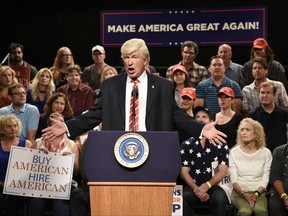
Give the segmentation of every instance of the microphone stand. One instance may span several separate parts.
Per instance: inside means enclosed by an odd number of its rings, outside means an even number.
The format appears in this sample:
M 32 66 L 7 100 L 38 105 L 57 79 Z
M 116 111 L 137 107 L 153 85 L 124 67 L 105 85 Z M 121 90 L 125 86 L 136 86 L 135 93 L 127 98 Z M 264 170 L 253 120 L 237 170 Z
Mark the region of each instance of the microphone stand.
M 8 58 L 9 58 L 10 54 L 9 52 L 5 57 L 0 64 L 1 65 L 3 65 Z M 9 60 L 8 63 L 9 65 Z

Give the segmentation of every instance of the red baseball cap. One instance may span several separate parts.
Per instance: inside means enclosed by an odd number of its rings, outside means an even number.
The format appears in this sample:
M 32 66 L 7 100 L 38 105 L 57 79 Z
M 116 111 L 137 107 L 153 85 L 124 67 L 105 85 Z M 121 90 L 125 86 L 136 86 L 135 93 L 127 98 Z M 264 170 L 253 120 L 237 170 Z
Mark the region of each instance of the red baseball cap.
M 263 49 L 263 48 L 268 46 L 268 42 L 263 38 L 258 38 L 254 40 L 253 44 L 253 48 L 262 49 Z
M 178 70 L 183 71 L 181 72 L 187 73 L 187 71 L 185 67 L 181 65 L 176 65 L 173 67 L 172 74 L 173 74 Z
M 188 96 L 189 98 L 193 100 L 196 99 L 196 94 L 194 89 L 192 88 L 187 87 L 189 88 L 183 88 L 180 93 L 180 97 L 184 96 Z
M 230 87 L 222 87 L 217 94 L 217 98 L 218 97 L 222 94 L 224 94 L 228 96 L 229 97 L 234 98 L 235 97 L 234 92 Z

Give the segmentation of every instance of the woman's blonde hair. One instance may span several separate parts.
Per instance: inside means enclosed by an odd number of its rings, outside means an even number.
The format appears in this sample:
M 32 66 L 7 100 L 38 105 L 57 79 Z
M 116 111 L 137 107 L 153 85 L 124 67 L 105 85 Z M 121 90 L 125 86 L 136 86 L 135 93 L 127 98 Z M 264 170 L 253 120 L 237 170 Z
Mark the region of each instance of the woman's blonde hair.
M 1 139 L 6 135 L 3 133 L 3 129 L 6 124 L 10 121 L 12 120 L 16 121 L 18 127 L 17 136 L 20 136 L 22 129 L 22 124 L 20 119 L 14 115 L 12 114 L 5 114 L 0 116 L 0 131 Z
M 12 84 L 17 83 L 18 83 L 18 80 L 16 76 L 16 72 L 9 66 L 0 66 L 0 77 L 6 70 L 7 72 L 7 70 L 11 72 L 12 76 Z M 3 89 L 2 84 L 1 82 L 0 85 L 0 91 Z
M 116 69 L 117 68 L 115 68 L 111 66 L 107 66 L 103 68 L 101 74 L 101 84 L 103 82 L 105 78 L 103 77 L 105 77 L 105 73 L 109 71 L 110 70 L 112 70 L 113 74 L 116 76 L 118 73 Z
M 39 82 L 40 78 L 40 77 L 44 72 L 48 72 L 49 74 L 50 80 L 47 89 L 46 93 L 47 95 L 47 99 L 49 99 L 52 95 L 55 90 L 55 85 L 53 80 L 53 76 L 51 70 L 48 68 L 41 68 L 34 78 L 33 79 L 31 85 L 31 92 L 32 98 L 34 101 L 38 98 L 40 91 L 38 87 Z
M 244 144 L 242 140 L 241 131 L 244 123 L 250 123 L 252 126 L 254 130 L 255 136 L 255 143 L 257 148 L 266 147 L 266 137 L 263 126 L 258 121 L 254 120 L 251 118 L 244 118 L 240 123 L 237 132 L 237 144 L 241 144 L 240 145 Z
M 12 75 L 12 81 L 11 85 L 15 83 L 18 83 L 18 80 L 16 76 L 16 73 L 11 67 L 7 66 L 0 66 L 0 76 L 2 76 L 2 74 L 6 71 L 10 71 Z M 2 95 L 1 92 L 4 88 L 6 86 L 2 86 L 4 85 L 0 82 L 0 105 L 3 101 L 4 100 Z

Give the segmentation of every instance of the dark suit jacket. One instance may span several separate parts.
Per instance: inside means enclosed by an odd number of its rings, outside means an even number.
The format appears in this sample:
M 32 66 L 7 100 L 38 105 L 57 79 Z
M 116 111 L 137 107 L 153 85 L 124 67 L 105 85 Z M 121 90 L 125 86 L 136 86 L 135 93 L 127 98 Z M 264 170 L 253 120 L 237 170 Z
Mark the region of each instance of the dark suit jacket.
M 178 107 L 174 99 L 172 82 L 162 77 L 147 73 L 148 79 L 147 104 L 146 109 L 146 127 L 147 131 L 171 131 L 175 130 L 174 126 L 188 133 L 190 136 L 199 137 L 204 124 L 199 123 L 188 115 L 184 110 Z M 125 131 L 125 100 L 126 82 L 127 74 L 123 73 L 105 80 L 101 86 L 101 97 L 97 106 L 92 108 L 86 113 L 66 122 L 70 135 L 72 139 L 92 129 L 100 123 L 102 122 L 102 130 L 116 130 Z

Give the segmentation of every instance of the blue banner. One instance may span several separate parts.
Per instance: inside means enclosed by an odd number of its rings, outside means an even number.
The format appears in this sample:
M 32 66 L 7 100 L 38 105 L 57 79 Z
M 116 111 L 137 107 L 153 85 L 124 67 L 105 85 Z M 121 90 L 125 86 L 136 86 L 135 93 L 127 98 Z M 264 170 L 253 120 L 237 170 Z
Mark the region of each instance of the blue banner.
M 267 10 L 266 6 L 258 6 L 254 7 L 226 8 L 184 9 L 162 10 L 112 11 L 101 11 L 101 42 L 104 47 L 119 47 L 127 40 L 133 38 L 143 38 L 149 46 L 160 47 L 168 47 L 179 46 L 184 40 L 191 40 L 196 42 L 200 45 L 218 45 L 224 43 L 235 45 L 251 45 L 254 39 L 260 37 L 266 38 L 267 32 Z

